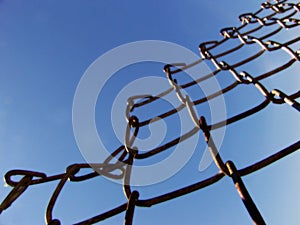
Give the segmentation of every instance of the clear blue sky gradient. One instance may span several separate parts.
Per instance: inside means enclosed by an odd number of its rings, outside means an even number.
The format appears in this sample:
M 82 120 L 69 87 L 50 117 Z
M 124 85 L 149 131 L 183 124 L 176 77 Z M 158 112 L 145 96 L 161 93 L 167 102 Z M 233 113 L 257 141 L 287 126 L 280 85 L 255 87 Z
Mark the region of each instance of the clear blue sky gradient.
M 0 0 L 0 174 L 1 178 L 9 170 L 18 168 L 44 172 L 51 175 L 63 172 L 68 165 L 84 160 L 76 144 L 72 128 L 72 104 L 75 91 L 80 78 L 91 63 L 100 56 L 111 49 L 129 42 L 143 40 L 162 40 L 176 43 L 189 49 L 198 54 L 198 44 L 205 41 L 220 39 L 219 30 L 224 27 L 239 25 L 238 17 L 241 13 L 255 11 L 260 7 L 261 1 L 170 1 L 106 1 L 102 0 L 78 1 L 71 0 L 61 1 L 42 1 Z M 252 224 L 230 178 L 223 178 L 219 183 L 185 196 L 148 208 L 136 208 L 134 220 L 134 225 L 167 224 L 179 225 L 184 224 Z M 287 105 L 271 105 L 261 112 L 242 121 L 228 126 L 221 150 L 223 160 L 234 160 L 239 169 L 270 155 L 299 140 L 300 114 Z M 243 178 L 254 200 L 268 224 L 280 225 L 285 224 L 293 225 L 300 224 L 300 183 L 299 179 L 300 163 L 300 153 L 296 153 L 260 171 Z M 103 178 L 99 177 L 92 180 L 79 183 L 68 183 L 62 192 L 54 209 L 54 217 L 60 219 L 63 224 L 71 224 L 98 214 L 125 202 L 122 187 Z M 48 201 L 58 182 L 52 182 L 30 187 L 12 206 L 0 215 L 0 225 L 35 225 L 44 224 L 44 215 Z M 162 65 L 149 63 L 142 65 L 135 65 L 117 73 L 115 79 L 105 91 L 103 101 L 99 100 L 97 107 L 97 123 L 106 122 L 99 132 L 105 135 L 105 146 L 110 149 L 116 149 L 120 144 L 114 136 L 108 120 L 111 102 L 119 89 L 125 84 L 139 77 L 156 74 L 163 77 Z M 176 175 L 163 183 L 138 189 L 142 198 L 156 196 L 191 184 L 216 173 L 218 169 L 213 165 L 203 172 L 199 172 L 198 168 L 201 152 L 196 152 L 186 166 Z M 261 102 L 263 98 L 253 86 L 244 86 L 237 88 L 225 97 L 228 115 L 232 116 Z M 289 94 L 299 91 L 299 64 L 288 70 L 262 82 L 270 90 L 277 88 Z M 269 70 L 286 58 L 282 55 L 275 53 L 267 56 L 265 60 L 251 66 L 254 71 Z M 124 217 L 123 213 L 98 224 L 122 224 Z M 0 200 L 2 201 L 11 189 L 3 181 L 0 185 Z M 255 50 L 244 49 L 245 54 Z M 277 38 L 286 39 L 284 35 Z M 238 55 L 232 58 L 238 60 Z

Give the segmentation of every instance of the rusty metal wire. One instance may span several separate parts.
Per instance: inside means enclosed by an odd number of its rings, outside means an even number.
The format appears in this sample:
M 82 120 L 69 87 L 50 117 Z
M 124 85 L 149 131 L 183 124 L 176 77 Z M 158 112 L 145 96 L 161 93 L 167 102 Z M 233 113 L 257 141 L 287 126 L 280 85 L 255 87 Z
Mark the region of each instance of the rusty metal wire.
M 300 57 L 300 49 L 293 49 L 292 45 L 300 41 L 300 36 L 282 43 L 272 40 L 267 40 L 280 32 L 300 26 L 300 20 L 296 18 L 300 9 L 300 4 L 289 3 L 283 0 L 272 3 L 268 1 L 262 4 L 259 10 L 253 13 L 245 13 L 238 16 L 242 24 L 238 27 L 230 27 L 220 30 L 223 37 L 220 41 L 208 41 L 200 44 L 199 48 L 201 56 L 197 61 L 189 64 L 181 63 L 176 63 L 165 65 L 164 70 L 170 83 L 171 87 L 156 96 L 146 95 L 133 96 L 128 99 L 126 113 L 127 125 L 124 144 L 114 151 L 104 162 L 96 164 L 74 164 L 67 167 L 64 173 L 49 176 L 44 173 L 27 170 L 12 170 L 7 172 L 5 176 L 5 182 L 13 188 L 0 205 L 0 214 L 5 210 L 24 193 L 29 186 L 54 181 L 59 181 L 49 201 L 46 211 L 46 223 L 50 225 L 57 225 L 61 224 L 59 219 L 54 218 L 53 211 L 58 197 L 67 181 L 74 182 L 79 182 L 99 176 L 104 176 L 113 179 L 123 179 L 123 189 L 127 201 L 112 209 L 75 224 L 80 225 L 96 223 L 125 211 L 124 225 L 129 225 L 133 224 L 134 212 L 135 207 L 149 207 L 199 190 L 219 181 L 226 176 L 231 177 L 240 196 L 254 224 L 266 224 L 243 182 L 242 177 L 259 170 L 271 164 L 296 151 L 300 148 L 300 140 L 270 156 L 244 168 L 237 169 L 233 161 L 224 162 L 210 134 L 211 131 L 236 122 L 257 113 L 265 108 L 270 104 L 288 104 L 300 113 L 300 104 L 296 101 L 300 96 L 300 90 L 292 94 L 286 94 L 277 89 L 270 90 L 260 81 L 284 71 L 295 63 L 299 63 Z M 198 132 L 202 132 L 210 150 L 211 156 L 219 170 L 217 174 L 193 184 L 174 191 L 146 199 L 140 199 L 138 191 L 132 189 L 130 184 L 131 168 L 135 161 L 156 155 L 186 140 Z M 238 113 L 224 121 L 220 121 L 214 124 L 208 124 L 203 116 L 199 117 L 194 106 L 201 104 L 220 95 L 228 93 L 239 85 L 252 85 L 264 96 L 264 101 L 243 112 Z M 195 127 L 186 133 L 160 146 L 146 152 L 140 151 L 133 145 L 141 127 L 162 119 L 173 115 L 185 108 L 187 109 Z M 189 95 L 184 96 L 182 90 L 204 81 L 212 77 L 217 77 L 221 71 L 226 71 L 233 77 L 235 81 L 223 89 L 205 97 L 192 101 Z M 181 104 L 176 108 L 140 122 L 139 118 L 132 114 L 136 108 L 149 104 L 172 92 L 175 92 Z M 244 65 L 259 58 L 267 52 L 284 51 L 290 56 L 289 62 L 284 62 L 276 68 L 261 74 L 251 74 L 246 71 L 237 72 Z M 179 74 L 203 61 L 211 61 L 215 68 L 212 73 L 201 75 L 198 79 L 180 85 L 175 77 L 181 75 Z M 227 62 L 221 59 L 247 46 L 256 45 L 260 46 L 260 50 L 254 54 L 237 62 Z M 231 40 L 239 40 L 239 44 L 228 49 L 218 52 L 218 47 Z M 267 27 L 272 28 L 272 31 L 258 37 L 255 33 Z M 89 173 L 82 175 L 76 175 L 84 168 L 92 169 Z M 262 12 L 267 12 L 267 16 L 261 16 Z M 17 181 L 14 176 L 23 177 Z M 256 27 L 248 29 L 250 25 Z M 133 135 L 130 134 L 133 128 Z

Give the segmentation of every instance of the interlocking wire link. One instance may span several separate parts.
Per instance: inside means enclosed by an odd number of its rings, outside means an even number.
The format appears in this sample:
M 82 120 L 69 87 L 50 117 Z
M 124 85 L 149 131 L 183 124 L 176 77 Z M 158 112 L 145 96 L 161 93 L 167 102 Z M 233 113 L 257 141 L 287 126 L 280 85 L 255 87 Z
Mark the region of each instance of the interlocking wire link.
M 148 207 L 168 201 L 204 188 L 217 182 L 226 176 L 231 178 L 254 224 L 265 224 L 263 217 L 251 197 L 243 181 L 242 177 L 259 170 L 271 164 L 296 151 L 300 148 L 300 140 L 294 143 L 272 155 L 241 169 L 237 169 L 233 161 L 224 162 L 211 136 L 211 131 L 237 122 L 261 111 L 270 104 L 286 104 L 300 112 L 300 104 L 296 101 L 300 96 L 300 90 L 292 94 L 287 94 L 278 89 L 269 89 L 261 81 L 284 71 L 300 60 L 300 49 L 294 49 L 292 45 L 300 42 L 300 36 L 293 38 L 282 43 L 272 39 L 276 35 L 288 29 L 300 28 L 300 20 L 296 18 L 299 14 L 300 8 L 300 3 L 289 3 L 285 0 L 277 0 L 272 3 L 269 1 L 262 3 L 260 9 L 253 13 L 243 13 L 238 17 L 241 23 L 240 27 L 229 27 L 221 29 L 222 39 L 203 42 L 199 45 L 200 59 L 189 64 L 181 62 L 171 63 L 163 67 L 170 84 L 170 88 L 155 96 L 144 94 L 130 97 L 127 101 L 125 116 L 127 123 L 123 145 L 118 148 L 105 160 L 101 163 L 87 164 L 73 164 L 67 167 L 65 173 L 58 174 L 49 176 L 41 172 L 25 170 L 12 170 L 7 172 L 4 177 L 7 184 L 13 187 L 11 191 L 0 205 L 0 214 L 12 205 L 30 186 L 55 181 L 59 181 L 48 203 L 46 211 L 46 224 L 51 225 L 60 225 L 61 221 L 53 216 L 53 211 L 58 197 L 67 181 L 72 182 L 80 182 L 100 176 L 104 176 L 113 179 L 123 179 L 123 190 L 127 201 L 112 209 L 74 224 L 81 225 L 94 224 L 125 211 L 124 225 L 133 225 L 135 207 Z M 136 160 L 141 160 L 159 154 L 184 141 L 201 130 L 215 164 L 219 168 L 219 172 L 203 180 L 182 188 L 146 199 L 140 199 L 138 190 L 132 191 L 131 185 L 132 167 Z M 208 125 L 204 116 L 199 117 L 195 107 L 221 95 L 225 95 L 240 85 L 253 85 L 264 98 L 262 102 L 223 121 L 219 121 Z M 173 116 L 183 109 L 187 109 L 195 126 L 188 132 L 155 148 L 145 151 L 134 145 L 140 128 L 155 122 L 160 119 Z M 221 76 L 221 72 L 226 72 L 234 78 L 234 82 L 210 95 L 194 100 L 187 94 L 183 94 L 183 90 L 215 77 Z M 257 74 L 240 69 L 244 66 L 268 53 L 284 51 L 289 56 L 289 60 L 275 68 L 261 74 Z M 177 107 L 142 121 L 134 114 L 135 109 L 146 106 L 173 92 L 175 93 L 180 103 Z M 204 61 L 213 63 L 214 68 L 211 73 L 199 75 L 200 77 L 187 83 L 180 84 L 176 78 L 188 69 Z M 260 46 L 259 50 L 252 55 L 245 58 L 239 58 L 239 62 L 231 62 L 223 58 L 245 48 L 245 46 Z M 232 41 L 238 42 L 238 44 L 221 51 L 217 49 Z M 83 175 L 77 175 L 81 169 L 90 169 L 91 171 Z M 264 30 L 268 27 L 271 31 L 259 36 L 255 34 Z M 13 178 L 22 177 L 18 180 Z
M 254 224 L 258 225 L 262 225 L 266 224 L 260 213 L 252 199 L 243 182 L 240 175 L 232 161 L 228 161 L 226 164 L 227 167 L 229 171 L 230 175 L 229 175 L 232 179 L 238 192 L 254 223 Z

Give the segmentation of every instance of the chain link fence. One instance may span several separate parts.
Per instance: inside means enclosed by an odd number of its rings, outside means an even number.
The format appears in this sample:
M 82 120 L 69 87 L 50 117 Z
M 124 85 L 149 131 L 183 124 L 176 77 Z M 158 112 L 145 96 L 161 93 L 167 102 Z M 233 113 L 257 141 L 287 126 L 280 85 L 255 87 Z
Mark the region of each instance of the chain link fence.
M 212 131 L 231 124 L 236 123 L 259 112 L 272 104 L 285 104 L 300 112 L 300 104 L 296 101 L 300 96 L 299 90 L 293 93 L 285 93 L 279 89 L 270 89 L 261 83 L 264 79 L 274 76 L 298 63 L 300 58 L 300 50 L 294 47 L 300 42 L 300 36 L 287 40 L 281 41 L 274 39 L 276 35 L 287 30 L 295 29 L 300 26 L 299 14 L 300 4 L 290 3 L 286 1 L 276 1 L 272 3 L 268 1 L 262 4 L 259 10 L 253 13 L 244 13 L 239 16 L 242 25 L 235 27 L 228 27 L 221 30 L 222 39 L 217 41 L 210 41 L 204 42 L 199 45 L 201 56 L 198 61 L 188 64 L 175 62 L 166 65 L 164 69 L 170 84 L 170 88 L 157 95 L 132 96 L 127 103 L 126 117 L 128 122 L 124 144 L 117 148 L 104 162 L 92 164 L 80 163 L 73 164 L 67 167 L 64 173 L 52 175 L 28 170 L 11 170 L 6 173 L 5 180 L 12 190 L 0 205 L 0 214 L 10 207 L 30 186 L 55 181 L 59 181 L 48 203 L 46 211 L 46 223 L 50 225 L 58 225 L 62 222 L 54 217 L 53 212 L 56 202 L 66 182 L 80 182 L 99 176 L 103 176 L 113 179 L 123 179 L 123 189 L 127 201 L 112 209 L 76 223 L 77 225 L 94 224 L 113 216 L 125 212 L 124 224 L 128 225 L 133 224 L 135 207 L 148 207 L 186 195 L 216 183 L 225 177 L 229 177 L 233 182 L 242 201 L 254 224 L 266 224 L 261 214 L 243 182 L 242 177 L 255 172 L 298 150 L 300 146 L 300 141 L 291 144 L 285 148 L 279 150 L 274 154 L 243 168 L 237 168 L 233 160 L 225 162 L 222 157 L 211 135 Z M 155 156 L 179 144 L 198 132 L 203 133 L 212 158 L 219 170 L 217 174 L 198 182 L 171 192 L 146 199 L 140 199 L 138 191 L 131 186 L 131 169 L 136 161 Z M 225 95 L 241 85 L 247 86 L 254 86 L 265 99 L 260 103 L 223 121 L 219 121 L 213 124 L 208 124 L 205 116 L 199 116 L 195 106 L 202 104 L 221 95 Z M 140 128 L 156 122 L 160 118 L 166 118 L 178 113 L 183 108 L 187 109 L 194 125 L 192 130 L 160 146 L 145 152 L 133 147 Z M 134 110 L 157 101 L 173 91 L 181 103 L 179 107 L 142 121 L 134 114 Z M 218 91 L 198 99 L 193 99 L 182 91 L 213 77 L 224 76 L 223 73 L 234 78 L 234 82 Z M 289 57 L 287 61 L 282 61 L 277 67 L 262 73 L 251 73 L 251 66 L 247 71 L 245 66 L 253 62 L 258 63 L 261 57 L 271 52 L 282 52 Z M 212 73 L 200 75 L 198 79 L 183 83 L 179 82 L 181 73 L 204 61 L 212 64 Z M 258 51 L 245 58 L 245 54 L 239 57 L 239 61 L 227 60 L 228 57 L 246 47 L 253 46 Z M 78 175 L 81 169 L 92 169 L 90 173 Z

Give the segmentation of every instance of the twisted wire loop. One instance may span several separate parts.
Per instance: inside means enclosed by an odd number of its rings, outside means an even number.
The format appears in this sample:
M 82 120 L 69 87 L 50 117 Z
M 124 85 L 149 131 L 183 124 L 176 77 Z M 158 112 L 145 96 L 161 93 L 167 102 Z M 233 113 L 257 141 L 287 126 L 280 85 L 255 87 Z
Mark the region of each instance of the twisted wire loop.
M 101 163 L 88 164 L 84 163 L 73 164 L 67 167 L 65 173 L 58 174 L 49 176 L 42 172 L 23 170 L 12 170 L 7 172 L 4 177 L 7 184 L 13 188 L 0 205 L 0 214 L 12 205 L 30 186 L 55 181 L 59 181 L 48 203 L 46 211 L 46 224 L 51 225 L 60 225 L 61 221 L 53 216 L 54 207 L 63 188 L 67 182 L 80 182 L 100 176 L 123 180 L 123 190 L 127 201 L 107 211 L 73 224 L 82 225 L 94 224 L 121 213 L 125 212 L 124 225 L 132 225 L 135 207 L 148 207 L 168 201 L 196 191 L 216 183 L 226 176 L 231 178 L 254 224 L 266 224 L 248 191 L 243 181 L 242 177 L 259 170 L 297 151 L 300 147 L 300 140 L 271 155 L 242 169 L 237 169 L 233 161 L 224 162 L 217 148 L 211 135 L 211 131 L 237 122 L 259 112 L 271 104 L 287 104 L 300 113 L 300 105 L 297 100 L 300 96 L 300 90 L 289 95 L 278 89 L 270 89 L 263 84 L 263 80 L 285 71 L 300 60 L 300 50 L 291 46 L 300 42 L 300 36 L 294 38 L 283 43 L 273 39 L 276 35 L 286 30 L 300 27 L 300 20 L 296 18 L 299 14 L 300 8 L 300 3 L 290 3 L 285 0 L 277 0 L 273 2 L 269 1 L 262 3 L 260 9 L 253 13 L 251 12 L 241 14 L 239 18 L 241 25 L 237 27 L 228 27 L 221 30 L 222 39 L 203 42 L 199 46 L 200 57 L 197 61 L 188 63 L 178 62 L 165 65 L 164 70 L 171 87 L 154 96 L 149 94 L 132 96 L 128 99 L 125 114 L 127 125 L 125 132 L 124 144 L 119 147 L 106 159 Z M 191 185 L 146 199 L 141 199 L 139 191 L 132 191 L 131 182 L 132 170 L 135 160 L 139 160 L 154 156 L 188 139 L 201 130 L 215 164 L 219 170 L 219 172 Z M 213 124 L 208 124 L 204 116 L 199 117 L 195 106 L 202 104 L 221 95 L 225 95 L 240 85 L 253 85 L 264 98 L 262 102 L 242 112 L 236 114 L 223 121 L 219 121 Z M 159 119 L 170 117 L 177 114 L 182 109 L 187 109 L 194 124 L 193 128 L 182 135 L 174 138 L 159 146 L 146 151 L 134 146 L 140 128 L 155 122 Z M 183 90 L 210 79 L 220 77 L 221 72 L 229 74 L 234 80 L 231 84 L 207 96 L 192 100 L 188 94 L 183 94 Z M 142 121 L 134 114 L 135 109 L 149 105 L 171 93 L 175 93 L 179 102 L 178 106 L 153 117 Z M 259 59 L 267 53 L 278 52 L 286 52 L 289 57 L 288 61 L 268 71 L 258 74 L 240 69 L 253 61 Z M 183 84 L 179 83 L 175 76 L 181 76 L 184 71 L 203 62 L 212 62 L 213 67 L 212 72 L 205 74 L 200 74 L 198 78 Z M 223 58 L 243 49 L 247 46 L 255 46 L 260 48 L 257 52 L 245 58 L 240 57 L 238 62 L 231 62 Z M 222 49 L 229 41 L 234 41 L 235 45 Z M 264 30 L 267 26 L 269 31 L 260 36 L 256 34 Z M 78 175 L 81 170 L 91 170 L 87 173 Z M 14 177 L 22 177 L 18 180 Z

